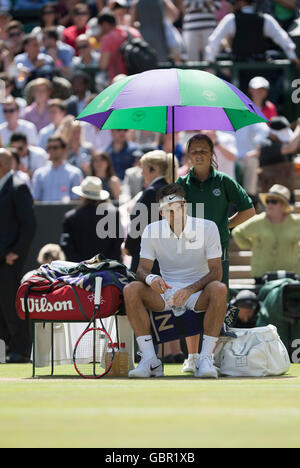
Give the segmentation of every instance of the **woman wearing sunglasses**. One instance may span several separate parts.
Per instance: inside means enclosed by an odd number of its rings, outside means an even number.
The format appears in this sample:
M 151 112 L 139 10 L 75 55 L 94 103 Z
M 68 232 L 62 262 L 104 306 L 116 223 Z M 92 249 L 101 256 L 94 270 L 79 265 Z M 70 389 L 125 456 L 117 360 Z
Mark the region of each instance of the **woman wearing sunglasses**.
M 259 194 L 261 201 L 265 207 L 265 212 L 255 216 L 237 227 L 232 232 L 235 241 L 241 250 L 247 250 L 252 251 L 251 268 L 251 272 L 256 281 L 256 284 L 261 284 L 263 276 L 267 273 L 282 270 L 295 273 L 299 275 L 300 271 L 299 245 L 300 237 L 300 216 L 292 213 L 292 207 L 290 203 L 291 193 L 286 187 L 279 184 L 275 184 L 270 188 L 268 192 Z

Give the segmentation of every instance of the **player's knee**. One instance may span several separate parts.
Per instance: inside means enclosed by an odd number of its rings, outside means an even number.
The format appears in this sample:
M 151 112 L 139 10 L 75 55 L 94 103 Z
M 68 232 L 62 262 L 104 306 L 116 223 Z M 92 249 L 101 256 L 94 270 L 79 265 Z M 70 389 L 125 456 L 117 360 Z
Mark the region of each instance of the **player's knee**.
M 123 290 L 123 294 L 125 301 L 136 297 L 136 296 L 140 294 L 143 283 L 136 281 L 135 281 L 126 285 Z
M 212 281 L 208 286 L 208 291 L 212 296 L 216 296 L 219 298 L 226 298 L 227 296 L 227 288 L 225 284 L 219 281 Z

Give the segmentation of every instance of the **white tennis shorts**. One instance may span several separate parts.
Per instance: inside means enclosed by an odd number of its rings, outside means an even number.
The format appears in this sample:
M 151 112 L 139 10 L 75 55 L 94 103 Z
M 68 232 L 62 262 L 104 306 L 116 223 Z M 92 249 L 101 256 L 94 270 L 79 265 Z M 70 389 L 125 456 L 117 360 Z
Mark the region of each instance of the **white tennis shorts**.
M 199 292 L 192 294 L 185 303 L 184 306 L 187 309 L 195 311 L 195 307 L 198 300 L 198 299 L 202 293 L 202 291 L 199 291 Z M 165 307 L 163 311 L 167 311 L 171 310 L 171 309 L 170 305 L 168 305 L 166 300 L 165 299 L 164 294 L 161 294 L 161 296 L 165 303 Z M 199 312 L 201 311 L 196 311 Z

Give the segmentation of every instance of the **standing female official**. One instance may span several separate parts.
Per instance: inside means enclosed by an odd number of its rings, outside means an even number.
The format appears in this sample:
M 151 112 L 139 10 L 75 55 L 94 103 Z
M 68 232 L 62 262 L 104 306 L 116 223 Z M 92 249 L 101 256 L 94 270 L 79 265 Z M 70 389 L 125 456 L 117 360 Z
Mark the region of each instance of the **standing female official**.
M 177 183 L 181 185 L 184 189 L 186 194 L 186 201 L 192 205 L 192 216 L 198 217 L 204 216 L 204 218 L 215 222 L 219 230 L 223 255 L 222 257 L 223 275 L 223 282 L 228 286 L 229 276 L 229 269 L 228 252 L 230 236 L 230 229 L 240 224 L 255 215 L 255 211 L 251 200 L 244 189 L 233 179 L 227 175 L 217 170 L 217 164 L 214 155 L 214 149 L 217 148 L 218 142 L 214 145 L 212 141 L 207 135 L 201 134 L 196 134 L 188 140 L 186 152 L 190 159 L 192 166 L 187 175 L 178 178 Z M 189 356 L 182 369 L 183 372 L 193 372 L 195 367 L 195 362 L 198 357 L 199 339 L 199 335 L 197 336 L 186 338 Z M 237 211 L 234 215 L 229 218 L 229 209 L 231 204 L 235 206 Z

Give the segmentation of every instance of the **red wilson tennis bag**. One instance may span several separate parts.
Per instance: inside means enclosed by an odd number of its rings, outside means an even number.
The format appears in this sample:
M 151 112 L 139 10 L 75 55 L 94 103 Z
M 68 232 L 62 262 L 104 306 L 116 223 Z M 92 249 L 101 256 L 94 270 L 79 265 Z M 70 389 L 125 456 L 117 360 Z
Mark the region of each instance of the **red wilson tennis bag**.
M 34 275 L 26 280 L 18 289 L 16 300 L 16 307 L 19 317 L 23 319 L 64 321 L 89 321 L 92 317 L 94 306 L 94 292 L 86 290 L 80 287 L 70 284 L 66 284 L 60 281 L 52 282 L 46 278 L 38 275 Z M 108 317 L 122 311 L 123 301 L 122 289 L 111 282 L 103 282 L 101 297 L 100 313 L 102 318 Z

